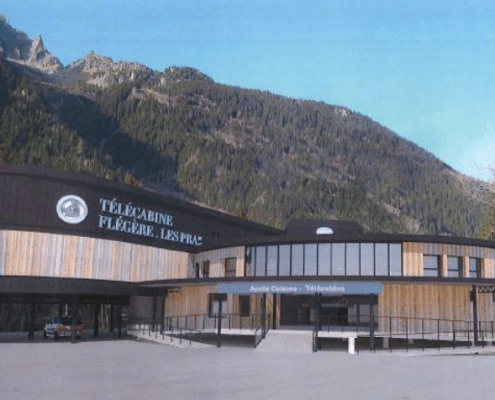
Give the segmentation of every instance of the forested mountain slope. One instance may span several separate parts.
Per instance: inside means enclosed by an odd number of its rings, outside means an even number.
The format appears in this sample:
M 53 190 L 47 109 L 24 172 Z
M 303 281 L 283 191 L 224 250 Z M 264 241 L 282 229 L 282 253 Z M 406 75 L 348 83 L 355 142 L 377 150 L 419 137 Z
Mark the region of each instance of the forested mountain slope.
M 169 193 L 174 192 L 186 198 L 272 225 L 283 226 L 289 218 L 304 217 L 354 219 L 372 231 L 392 231 L 474 235 L 480 223 L 483 209 L 456 186 L 459 174 L 428 153 L 364 116 L 343 108 L 315 102 L 291 99 L 263 92 L 221 85 L 195 70 L 187 68 L 170 68 L 162 73 L 152 73 L 142 79 L 127 79 L 103 87 L 86 83 L 82 80 L 68 81 L 2 60 L 0 64 L 0 156 L 2 163 L 26 163 L 43 165 L 52 169 L 80 171 Z
M 65 67 L 45 49 L 40 37 L 32 41 L 18 30 L 9 42 L 5 39 L 0 52 L 0 164 L 34 164 L 57 170 L 74 170 L 177 196 L 267 224 L 283 227 L 290 218 L 331 218 L 356 220 L 368 230 L 376 232 L 402 232 L 475 236 L 483 218 L 485 209 L 458 186 L 461 175 L 422 149 L 368 118 L 348 109 L 318 102 L 286 98 L 266 92 L 222 85 L 194 69 L 171 67 L 160 73 L 134 62 L 114 62 L 109 58 L 92 53 Z M 5 19 L 0 19 L 0 32 L 12 32 Z M 17 41 L 31 50 L 24 53 L 15 48 Z

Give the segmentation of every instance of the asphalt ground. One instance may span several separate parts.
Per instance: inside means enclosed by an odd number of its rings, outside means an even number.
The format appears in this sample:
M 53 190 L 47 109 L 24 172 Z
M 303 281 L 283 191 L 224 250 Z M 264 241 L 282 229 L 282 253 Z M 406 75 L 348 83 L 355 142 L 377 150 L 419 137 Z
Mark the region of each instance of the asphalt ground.
M 244 348 L 219 348 L 211 347 L 199 349 L 177 348 L 153 343 L 128 340 L 102 341 L 85 341 L 73 344 L 66 340 L 29 343 L 0 343 L 0 398 L 4 400 L 17 399 L 55 400 L 60 399 L 198 399 L 206 400 L 239 399 L 333 399 L 337 400 L 354 399 L 419 399 L 424 400 L 493 398 L 495 391 L 495 354 L 492 348 L 480 349 L 478 355 L 461 351 L 403 351 L 372 353 L 362 352 L 358 355 L 350 355 L 344 352 L 320 352 L 312 354 L 270 353 Z

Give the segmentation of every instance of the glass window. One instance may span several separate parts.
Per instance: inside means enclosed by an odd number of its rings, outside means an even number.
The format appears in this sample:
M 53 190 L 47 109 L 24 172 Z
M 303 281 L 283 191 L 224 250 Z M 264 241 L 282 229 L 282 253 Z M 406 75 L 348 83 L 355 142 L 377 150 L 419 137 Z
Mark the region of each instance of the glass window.
M 279 275 L 282 276 L 290 276 L 290 270 L 291 250 L 291 246 L 289 245 L 280 245 L 279 250 Z
M 277 276 L 278 252 L 278 246 L 268 246 L 267 259 L 267 276 Z
M 401 245 L 399 244 L 389 244 L 389 250 L 390 260 L 389 258 L 390 274 L 392 276 L 401 276 L 402 274 L 402 256 Z
M 210 269 L 210 261 L 208 260 L 204 261 L 203 260 L 202 267 L 202 275 L 204 278 L 208 278 L 209 277 Z
M 236 275 L 237 259 L 235 258 L 226 258 L 225 261 L 225 277 L 235 277 Z
M 303 260 L 304 262 L 303 253 L 303 247 L 302 243 L 297 245 L 292 245 L 292 276 L 299 276 L 303 275 Z
M 307 276 L 316 276 L 317 274 L 317 245 L 315 244 L 306 244 L 305 247 L 304 255 L 305 259 L 304 266 L 304 274 Z
M 423 258 L 423 276 L 428 277 L 439 277 L 440 275 L 440 256 L 434 255 L 424 255 Z
M 374 245 L 371 243 L 362 243 L 360 247 L 361 255 L 361 275 L 366 276 L 374 276 Z
M 448 256 L 447 260 L 448 266 L 448 277 L 452 277 L 457 278 L 462 277 L 462 258 L 460 257 Z
M 482 277 L 481 270 L 481 258 L 470 257 L 469 260 L 469 277 L 472 278 L 480 278 Z
M 255 276 L 266 276 L 266 247 L 264 246 L 258 246 L 257 248 L 256 246 L 255 259 Z
M 250 316 L 250 296 L 248 295 L 239 295 L 239 309 L 241 317 L 245 317 Z
M 389 276 L 389 267 L 388 262 L 389 264 L 388 249 L 388 244 L 384 243 L 375 243 L 375 274 L 378 276 Z
M 331 276 L 331 244 L 318 244 L 318 275 L 323 276 Z
M 337 243 L 332 245 L 332 274 L 335 276 L 345 275 L 345 244 Z
M 254 274 L 253 268 L 254 268 L 253 258 L 254 254 L 254 249 L 250 247 L 246 247 L 245 254 L 245 276 L 253 276 Z
M 360 267 L 359 263 L 360 251 L 359 247 L 360 247 L 358 243 L 348 243 L 346 246 L 346 275 L 351 276 L 355 276 L 360 274 Z
M 209 296 L 208 308 L 209 316 L 212 316 L 220 314 L 219 313 L 220 302 L 222 302 L 222 314 L 226 314 L 228 313 L 227 306 L 227 295 L 225 294 L 210 293 Z

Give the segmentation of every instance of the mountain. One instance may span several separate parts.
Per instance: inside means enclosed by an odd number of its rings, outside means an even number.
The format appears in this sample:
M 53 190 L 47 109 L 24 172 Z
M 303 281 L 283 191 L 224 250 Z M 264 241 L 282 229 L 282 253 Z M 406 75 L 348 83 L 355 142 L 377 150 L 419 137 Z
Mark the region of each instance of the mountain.
M 399 232 L 475 236 L 487 208 L 464 192 L 458 183 L 468 179 L 418 146 L 368 118 L 347 108 L 313 101 L 286 98 L 266 92 L 222 85 L 195 69 L 174 67 L 158 72 L 134 62 L 115 62 L 107 57 L 92 53 L 68 66 L 48 69 L 24 56 L 14 60 L 11 56 L 15 41 L 35 44 L 19 31 L 10 29 L 12 39 L 4 38 L 6 19 L 0 21 L 3 55 L 0 64 L 0 163 L 30 163 L 58 170 L 73 170 L 180 197 L 260 222 L 282 227 L 292 218 L 331 218 L 356 220 L 371 232 Z
M 32 40 L 23 32 L 11 27 L 4 16 L 0 15 L 0 57 L 15 62 L 30 66 L 39 69 L 43 71 L 52 73 L 62 69 L 62 64 L 57 58 L 52 56 L 45 48 L 41 35 Z

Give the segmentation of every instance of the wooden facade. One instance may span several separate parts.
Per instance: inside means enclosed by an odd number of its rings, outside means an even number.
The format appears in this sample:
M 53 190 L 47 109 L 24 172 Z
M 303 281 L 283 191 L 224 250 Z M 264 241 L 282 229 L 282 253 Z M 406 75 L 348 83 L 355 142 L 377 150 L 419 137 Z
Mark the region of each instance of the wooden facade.
M 182 279 L 193 276 L 192 256 L 188 253 L 118 241 L 77 236 L 25 231 L 0 230 L 0 275 L 13 276 L 72 278 L 135 282 L 169 279 Z
M 0 167 L 0 227 L 0 294 L 15 299 L 16 294 L 39 295 L 70 293 L 72 287 L 85 283 L 84 295 L 102 294 L 96 283 L 126 286 L 127 299 L 135 296 L 135 317 L 159 313 L 168 317 L 208 315 L 218 282 L 246 282 L 269 283 L 276 279 L 285 282 L 337 282 L 348 281 L 382 283 L 382 292 L 377 296 L 379 330 L 403 329 L 402 323 L 412 324 L 416 331 L 425 324 L 437 324 L 441 321 L 473 321 L 473 309 L 469 294 L 473 285 L 495 287 L 495 243 L 464 238 L 383 234 L 366 234 L 358 224 L 346 221 L 300 221 L 288 223 L 286 231 L 260 225 L 225 214 L 156 194 L 122 187 L 114 183 L 74 174 L 39 171 L 24 167 Z M 478 300 L 478 320 L 495 321 L 494 299 L 491 295 L 480 294 Z M 276 313 L 275 321 L 281 321 L 281 295 L 266 295 L 266 314 Z M 241 315 L 240 293 L 226 295 L 224 314 Z M 261 315 L 262 294 L 250 294 L 249 313 Z M 63 212 L 58 208 L 67 198 L 76 199 L 84 210 L 79 221 L 71 221 L 71 213 L 81 212 L 69 200 Z M 255 261 L 263 265 L 262 274 L 246 273 L 246 267 Z M 364 291 L 352 300 L 358 309 L 367 300 Z M 425 260 L 439 266 L 424 268 L 425 256 L 437 256 Z M 471 258 L 475 258 L 476 271 L 470 271 Z M 164 304 L 155 302 L 168 291 Z M 281 247 L 292 249 L 282 254 Z
M 391 326 L 390 318 L 392 318 L 392 331 L 405 331 L 405 320 L 408 319 L 409 331 L 421 332 L 423 328 L 431 329 L 448 324 L 444 329 L 450 329 L 452 324 L 458 329 L 467 329 L 466 321 L 473 321 L 473 307 L 470 297 L 471 286 L 467 286 L 447 284 L 423 284 L 419 283 L 409 284 L 383 284 L 383 291 L 378 297 L 379 330 L 387 332 Z M 494 321 L 495 311 L 492 294 L 478 294 L 478 320 L 484 323 Z
M 218 278 L 225 277 L 225 259 L 236 258 L 236 277 L 241 277 L 245 276 L 244 269 L 245 264 L 244 259 L 244 246 L 236 246 L 238 247 L 233 247 L 216 250 L 202 252 L 194 255 L 194 264 L 197 264 L 200 269 L 200 277 L 202 277 L 202 273 L 201 269 L 205 261 L 209 262 L 209 278 Z
M 415 242 L 403 242 L 402 246 L 403 258 L 403 270 L 404 276 L 423 276 L 423 255 L 436 255 L 442 257 L 442 276 L 447 276 L 447 257 L 450 256 L 462 257 L 463 261 L 463 276 L 469 276 L 469 257 L 482 258 L 482 278 L 495 278 L 495 249 L 485 247 L 454 244 Z

